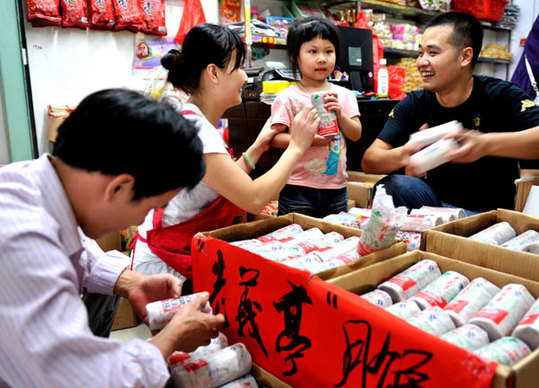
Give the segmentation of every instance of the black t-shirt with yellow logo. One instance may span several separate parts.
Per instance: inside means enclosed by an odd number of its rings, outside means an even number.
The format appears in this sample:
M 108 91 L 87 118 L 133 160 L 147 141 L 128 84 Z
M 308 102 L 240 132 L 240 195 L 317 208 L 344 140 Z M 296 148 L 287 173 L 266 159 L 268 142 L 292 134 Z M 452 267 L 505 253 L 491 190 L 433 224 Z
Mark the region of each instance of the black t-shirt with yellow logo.
M 435 93 L 423 90 L 412 92 L 394 108 L 378 137 L 395 148 L 404 145 L 408 140 L 410 135 L 426 123 L 431 127 L 455 120 L 460 121 L 465 128 L 477 130 L 481 132 L 504 132 L 524 130 L 539 125 L 539 109 L 521 89 L 514 84 L 495 78 L 475 75 L 473 90 L 468 100 L 459 106 L 451 108 L 442 107 L 437 101 Z M 499 208 L 514 209 L 515 181 L 519 176 L 519 166 L 524 169 L 539 169 L 539 161 L 529 161 L 495 157 L 484 157 L 473 163 L 467 164 L 448 163 L 429 171 L 426 180 L 441 201 L 470 210 L 485 211 Z

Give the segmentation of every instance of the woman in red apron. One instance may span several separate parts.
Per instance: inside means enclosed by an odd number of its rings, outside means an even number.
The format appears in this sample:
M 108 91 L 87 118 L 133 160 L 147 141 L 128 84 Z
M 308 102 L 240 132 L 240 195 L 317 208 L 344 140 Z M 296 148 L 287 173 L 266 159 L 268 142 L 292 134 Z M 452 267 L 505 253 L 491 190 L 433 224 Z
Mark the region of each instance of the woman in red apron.
M 161 63 L 169 71 L 168 80 L 178 89 L 185 91 L 190 96 L 187 102 L 180 107 L 179 113 L 196 124 L 204 147 L 204 160 L 206 164 L 206 174 L 201 182 L 189 192 L 182 191 L 163 209 L 154 209 L 139 228 L 133 245 L 132 258 L 132 269 L 146 273 L 170 272 L 185 279 L 192 279 L 192 266 L 190 252 L 191 239 L 198 232 L 211 230 L 231 225 L 235 217 L 245 212 L 259 213 L 270 200 L 276 196 L 287 181 L 296 163 L 311 144 L 319 123 L 315 109 L 311 107 L 305 109 L 293 120 L 291 142 L 279 160 L 268 172 L 254 180 L 249 175 L 263 153 L 270 147 L 270 143 L 276 133 L 269 125 L 265 125 L 256 140 L 237 161 L 232 160 L 224 142 L 215 128 L 226 109 L 241 103 L 242 88 L 248 77 L 241 68 L 245 57 L 244 44 L 239 36 L 227 28 L 211 24 L 202 24 L 193 28 L 186 36 L 181 51 L 172 50 L 162 58 Z M 173 173 L 176 168 L 189 168 L 189 166 L 163 166 Z

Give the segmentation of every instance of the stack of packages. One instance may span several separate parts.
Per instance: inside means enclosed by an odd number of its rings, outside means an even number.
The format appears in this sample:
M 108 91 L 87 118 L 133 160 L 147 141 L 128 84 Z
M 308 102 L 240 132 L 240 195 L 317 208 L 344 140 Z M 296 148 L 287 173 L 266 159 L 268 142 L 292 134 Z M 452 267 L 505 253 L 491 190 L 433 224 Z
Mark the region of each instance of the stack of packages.
M 405 68 L 405 75 L 404 84 L 401 88 L 402 91 L 406 93 L 413 91 L 422 89 L 423 85 L 423 81 L 421 75 L 417 69 L 414 58 L 405 57 L 407 58 L 401 58 L 397 64 L 397 66 Z
M 256 380 L 249 373 L 252 367 L 252 359 L 250 354 L 243 343 L 239 342 L 232 345 L 228 345 L 228 339 L 222 332 L 217 337 L 211 340 L 210 345 L 202 346 L 190 353 L 175 351 L 169 356 L 168 361 L 171 377 L 171 386 L 175 388 L 214 388 L 218 387 L 235 388 L 249 387 L 254 388 L 258 387 Z M 149 326 L 151 330 L 158 330 L 164 327 L 172 318 L 176 312 L 186 304 L 194 300 L 200 293 L 149 303 L 146 307 L 149 320 Z M 209 301 L 202 310 L 207 313 L 213 313 Z
M 501 289 L 486 279 L 479 277 L 471 280 L 455 271 L 448 271 L 442 274 L 437 263 L 432 260 L 423 260 L 377 286 L 375 290 L 362 295 L 363 298 L 421 329 L 456 345 L 502 364 L 510 366 L 526 356 L 539 346 L 539 299 L 535 300 L 526 287 L 520 284 L 506 284 Z
M 470 239 L 494 245 L 496 245 L 513 250 L 539 254 L 539 232 L 532 230 L 528 230 L 522 233 L 517 236 L 515 231 L 508 222 L 499 222 L 469 237 Z
M 351 263 L 377 250 L 383 249 L 393 244 L 405 208 L 395 208 L 391 197 L 385 193 L 385 189 L 381 187 L 378 191 L 373 201 L 373 209 L 364 225 L 361 237 L 353 236 L 345 239 L 341 234 L 333 231 L 325 234 L 316 227 L 305 230 L 298 224 L 292 224 L 256 238 L 230 242 L 230 244 L 257 254 L 269 260 L 276 261 L 286 265 L 313 273 L 318 273 L 331 268 Z M 344 214 L 337 217 L 349 217 L 356 222 L 354 227 L 360 228 L 360 220 L 356 216 Z

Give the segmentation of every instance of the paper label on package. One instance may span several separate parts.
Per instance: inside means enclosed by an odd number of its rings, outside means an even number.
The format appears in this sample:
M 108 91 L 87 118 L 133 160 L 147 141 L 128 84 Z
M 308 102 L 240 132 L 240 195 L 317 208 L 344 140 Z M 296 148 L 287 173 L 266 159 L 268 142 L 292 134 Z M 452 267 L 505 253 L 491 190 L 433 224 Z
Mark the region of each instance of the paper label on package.
M 457 313 L 460 313 L 468 304 L 469 306 L 469 301 L 463 300 L 459 300 L 452 302 L 445 307 L 444 309 L 447 310 L 451 310 Z
M 531 325 L 535 323 L 535 322 L 539 322 L 539 313 L 537 314 L 531 314 L 527 316 L 520 322 L 519 322 L 518 326 L 525 325 Z
M 435 294 L 426 290 L 425 291 L 421 291 L 416 294 L 415 296 L 423 299 L 432 306 L 438 306 L 442 308 L 447 304 L 447 303 L 444 298 L 440 295 Z
M 490 307 L 481 310 L 475 317 L 480 318 L 484 318 L 492 321 L 497 324 L 498 324 L 508 315 L 508 311 L 496 308 Z
M 396 275 L 387 281 L 394 283 L 398 285 L 405 291 L 407 290 L 411 287 L 417 285 L 416 281 L 411 278 L 407 276 L 400 275 Z

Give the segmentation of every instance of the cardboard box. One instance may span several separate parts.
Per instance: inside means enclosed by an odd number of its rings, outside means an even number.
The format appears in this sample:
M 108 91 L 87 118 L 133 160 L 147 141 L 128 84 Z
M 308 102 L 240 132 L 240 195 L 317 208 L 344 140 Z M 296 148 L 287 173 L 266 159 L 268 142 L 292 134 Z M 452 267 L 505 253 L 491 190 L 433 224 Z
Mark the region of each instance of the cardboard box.
M 349 182 L 347 186 L 348 194 L 349 199 L 356 201 L 356 206 L 362 208 L 368 208 L 372 207 L 373 189 L 372 187 L 366 187 L 350 184 L 350 182 L 365 182 L 363 183 L 372 182 L 377 182 L 381 179 L 387 175 L 371 174 L 366 174 L 361 172 L 351 171 L 347 171 L 348 177 L 349 175 L 348 182 Z
M 478 277 L 483 277 L 500 287 L 510 283 L 516 283 L 523 284 L 532 294 L 535 298 L 539 298 L 539 286 L 538 282 L 488 269 L 428 252 L 414 251 L 341 276 L 327 281 L 333 284 L 355 293 L 360 294 L 373 290 L 379 284 L 421 260 L 431 259 L 437 262 L 442 273 L 450 270 L 458 272 L 467 277 L 471 280 Z M 492 388 L 510 387 L 519 388 L 535 387 L 539 381 L 539 348 L 513 366 L 498 365 L 491 383 Z M 424 333 L 423 341 L 430 341 L 437 337 Z M 466 381 L 462 381 L 461 386 L 466 386 Z M 387 325 L 393 324 L 388 320 Z M 397 321 L 403 321 L 396 317 L 395 317 Z M 440 354 L 444 350 L 440 348 Z M 451 347 L 455 346 L 447 343 Z
M 115 317 L 111 331 L 113 331 L 137 326 L 139 322 L 138 317 L 134 311 L 128 299 L 122 298 L 120 305 Z
M 251 373 L 257 382 L 259 387 L 282 388 L 293 388 L 283 381 L 279 379 L 270 373 L 259 366 L 253 363 L 253 367 L 252 368 Z
M 435 253 L 474 264 L 484 267 L 534 280 L 539 280 L 539 255 L 525 252 L 511 250 L 497 246 L 472 240 L 468 237 L 498 222 L 507 221 L 515 230 L 517 235 L 531 229 L 539 232 L 539 218 L 510 210 L 499 209 L 464 218 L 440 225 L 425 231 L 422 237 L 422 250 Z
M 539 186 L 539 177 L 527 177 L 525 178 L 521 178 L 516 181 L 517 189 L 515 203 L 515 211 L 522 212 L 526 203 L 529 194 L 532 186 Z
M 293 387 L 324 387 L 335 386 L 352 387 L 405 386 L 456 387 L 464 385 L 489 388 L 498 364 L 483 359 L 436 337 L 428 338 L 423 331 L 404 322 L 360 297 L 342 288 L 303 271 L 268 260 L 207 234 L 197 234 L 192 241 L 193 272 L 195 292 L 208 291 L 213 311 L 224 314 L 226 321 L 223 331 L 230 343 L 243 342 L 251 354 L 253 362 L 280 380 Z M 226 232 L 220 231 L 213 235 L 247 237 L 262 234 L 276 228 L 275 221 L 283 223 L 286 219 L 278 218 L 245 224 L 242 230 L 226 228 Z M 300 221 L 300 217 L 295 215 L 293 221 Z M 397 271 L 399 266 L 389 266 Z
M 333 231 L 338 232 L 346 238 L 353 236 L 361 236 L 362 231 L 358 229 L 332 223 L 315 218 L 296 213 L 292 213 L 287 215 L 278 217 L 273 217 L 243 224 L 234 225 L 208 232 L 204 232 L 203 235 L 226 241 L 235 241 L 248 239 L 258 237 L 293 223 L 299 224 L 304 230 L 315 227 L 319 228 L 324 234 Z M 406 252 L 406 244 L 397 239 L 393 245 L 385 249 L 371 253 L 352 263 L 323 271 L 315 274 L 320 278 L 325 280 L 342 274 L 403 253 Z

